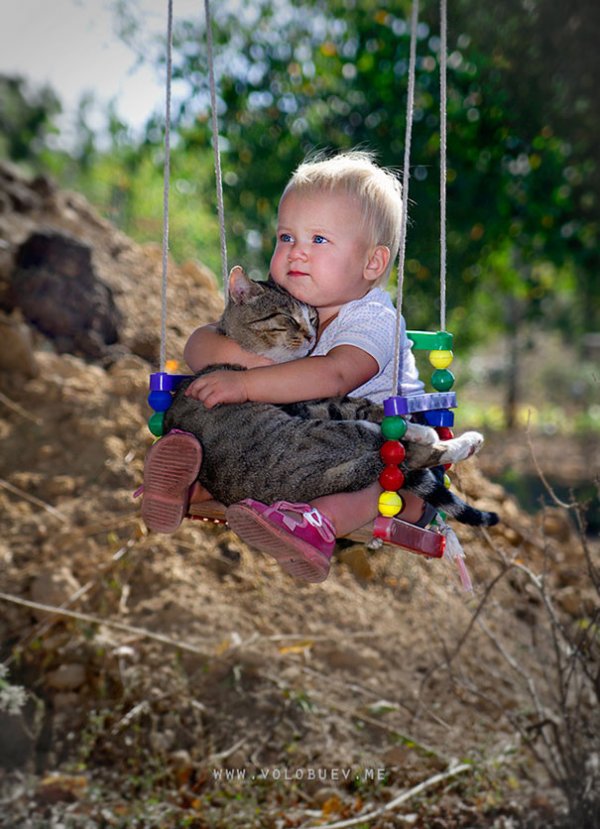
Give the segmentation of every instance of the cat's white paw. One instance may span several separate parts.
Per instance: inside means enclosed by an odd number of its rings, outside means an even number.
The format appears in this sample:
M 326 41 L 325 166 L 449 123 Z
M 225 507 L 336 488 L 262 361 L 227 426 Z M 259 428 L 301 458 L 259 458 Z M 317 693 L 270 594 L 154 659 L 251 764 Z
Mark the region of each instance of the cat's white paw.
M 437 433 L 433 428 L 420 424 L 408 422 L 406 432 L 402 439 L 405 441 L 416 443 L 422 445 L 432 445 L 439 440 Z
M 483 435 L 474 431 L 469 431 L 458 437 L 447 442 L 444 454 L 444 462 L 455 463 L 466 459 L 479 451 L 484 441 Z

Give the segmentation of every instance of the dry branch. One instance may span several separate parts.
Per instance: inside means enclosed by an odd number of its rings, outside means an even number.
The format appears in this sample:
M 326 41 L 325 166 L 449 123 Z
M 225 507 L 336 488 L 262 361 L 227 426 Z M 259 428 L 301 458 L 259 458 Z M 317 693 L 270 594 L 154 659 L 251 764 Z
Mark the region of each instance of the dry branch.
M 179 640 L 175 640 L 162 634 L 152 632 L 146 629 L 111 620 L 98 617 L 92 615 L 27 600 L 13 595 L 0 592 L 0 600 L 37 610 L 102 626 L 111 628 L 146 639 L 150 639 L 175 648 L 200 655 L 209 658 L 209 654 L 199 648 Z
M 43 501 L 34 496 L 30 495 L 22 490 L 14 486 L 5 480 L 0 478 L 0 487 L 17 496 L 45 510 L 63 523 L 68 523 L 68 519 L 60 511 Z
M 443 781 L 472 770 L 473 766 L 469 764 L 462 764 L 442 773 L 437 774 L 431 777 L 409 790 L 404 792 L 396 798 L 388 803 L 384 806 L 371 812 L 363 814 L 354 818 L 333 823 L 321 824 L 316 824 L 315 829 L 336 829 L 344 829 L 371 821 L 398 807 L 422 792 L 434 786 Z

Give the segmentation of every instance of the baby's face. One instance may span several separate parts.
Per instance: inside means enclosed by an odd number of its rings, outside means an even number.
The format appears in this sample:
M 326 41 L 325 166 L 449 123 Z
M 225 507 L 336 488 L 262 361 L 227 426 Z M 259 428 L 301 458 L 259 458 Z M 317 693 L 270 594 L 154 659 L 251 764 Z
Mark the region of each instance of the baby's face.
M 372 286 L 374 279 L 368 267 L 374 247 L 367 237 L 358 200 L 342 192 L 327 192 L 299 193 L 292 190 L 283 197 L 279 208 L 276 246 L 271 261 L 270 270 L 274 281 L 295 297 L 316 307 L 322 322 L 338 312 L 341 306 L 365 295 Z

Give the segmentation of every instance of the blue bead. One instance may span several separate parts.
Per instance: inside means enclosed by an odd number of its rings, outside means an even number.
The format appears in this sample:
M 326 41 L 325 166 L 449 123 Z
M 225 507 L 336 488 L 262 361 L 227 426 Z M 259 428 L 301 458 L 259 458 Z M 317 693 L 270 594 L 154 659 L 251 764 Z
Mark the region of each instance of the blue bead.
M 166 391 L 159 391 L 155 390 L 150 392 L 147 399 L 149 405 L 155 412 L 164 412 L 170 407 L 172 400 L 172 396 L 170 392 Z

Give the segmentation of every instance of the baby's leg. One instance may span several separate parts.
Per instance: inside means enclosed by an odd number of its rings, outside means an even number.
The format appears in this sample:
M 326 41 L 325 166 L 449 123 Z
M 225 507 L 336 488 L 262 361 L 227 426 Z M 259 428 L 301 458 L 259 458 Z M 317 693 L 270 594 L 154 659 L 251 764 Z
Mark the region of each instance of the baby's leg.
M 189 498 L 189 503 L 202 503 L 210 500 L 214 500 L 212 496 L 207 489 L 202 486 L 197 479 L 190 489 Z
M 378 514 L 378 500 L 382 490 L 381 486 L 376 482 L 365 489 L 355 492 L 341 493 L 325 496 L 312 500 L 311 504 L 330 519 L 335 528 L 337 537 L 341 537 L 358 529 L 376 518 Z M 401 493 L 405 506 L 401 516 L 404 521 L 415 523 L 422 517 L 425 503 L 412 493 L 403 491 Z

